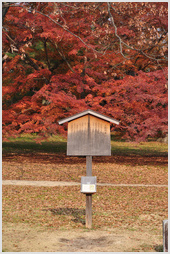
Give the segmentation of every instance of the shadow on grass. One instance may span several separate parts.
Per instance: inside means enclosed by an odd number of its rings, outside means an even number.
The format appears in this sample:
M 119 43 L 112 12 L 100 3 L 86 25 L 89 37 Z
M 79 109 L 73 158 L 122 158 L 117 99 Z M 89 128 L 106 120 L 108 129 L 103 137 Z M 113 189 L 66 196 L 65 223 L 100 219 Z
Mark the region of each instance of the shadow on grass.
M 139 144 L 135 145 L 137 146 L 135 148 L 134 146 L 129 144 L 129 147 L 126 142 L 126 146 L 119 146 L 112 144 L 111 151 L 112 155 L 127 156 L 134 156 L 151 157 L 155 157 L 157 156 L 162 157 L 167 157 L 168 155 L 168 151 L 165 149 L 167 148 L 161 149 L 163 147 L 159 147 L 158 144 L 154 146 L 150 146 L 149 141 L 147 146 L 147 143 L 143 146 Z
M 49 142 L 43 142 L 40 144 L 39 144 L 35 142 L 31 142 L 25 141 L 26 142 L 21 141 L 18 141 L 14 142 L 3 142 L 2 145 L 3 150 L 2 151 L 3 155 L 11 153 L 19 154 L 38 153 L 62 153 L 66 151 L 66 148 L 67 142 L 53 142 L 47 141 Z
M 3 142 L 2 145 L 2 154 L 4 155 L 12 153 L 17 154 L 26 154 L 47 153 L 55 153 L 53 154 L 62 153 L 66 153 L 67 146 L 67 142 L 65 141 L 56 141 L 58 142 L 50 141 L 45 141 L 40 144 L 37 143 L 33 141 L 14 141 L 12 142 Z M 114 157 L 114 155 L 123 156 L 132 156 L 136 155 L 146 157 L 153 157 L 157 156 L 162 157 L 167 157 L 168 153 L 167 148 L 161 149 L 158 144 L 154 147 L 155 146 L 150 146 L 149 142 L 142 146 L 138 145 L 135 146 L 131 144 L 123 143 L 126 145 L 119 145 L 120 141 L 112 144 L 111 152 Z
M 69 215 L 73 216 L 73 217 L 72 221 L 76 223 L 82 223 L 80 224 L 85 225 L 85 219 L 81 218 L 84 217 L 85 217 L 85 209 L 71 208 L 57 208 L 55 209 L 43 209 L 43 211 L 49 211 L 54 215 L 62 215 L 71 216 Z
M 80 157 L 72 156 L 66 156 L 67 145 L 67 141 L 58 137 L 52 140 L 44 141 L 40 144 L 35 142 L 34 138 L 26 139 L 22 138 L 6 142 L 5 140 L 2 144 L 2 155 L 3 160 L 15 160 L 19 161 L 20 156 L 30 157 L 32 161 L 38 161 L 39 163 L 52 161 L 54 163 L 65 163 L 69 164 L 76 163 L 85 163 L 85 156 L 78 156 Z M 154 165 L 167 166 L 168 160 L 168 145 L 156 142 L 147 142 L 139 143 L 125 142 L 111 141 L 111 152 L 112 156 L 93 156 L 93 161 L 98 163 L 103 162 L 124 164 L 135 165 L 143 165 L 147 164 L 150 165 Z

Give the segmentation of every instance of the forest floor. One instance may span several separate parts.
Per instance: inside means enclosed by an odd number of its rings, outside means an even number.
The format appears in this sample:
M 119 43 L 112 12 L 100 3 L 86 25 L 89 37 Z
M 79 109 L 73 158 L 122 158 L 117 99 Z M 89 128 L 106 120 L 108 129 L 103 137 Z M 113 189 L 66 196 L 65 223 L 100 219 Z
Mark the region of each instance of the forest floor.
M 162 221 L 168 218 L 168 157 L 164 154 L 159 156 L 125 155 L 114 155 L 106 157 L 93 157 L 93 175 L 97 177 L 97 191 L 93 196 L 92 204 L 93 214 L 93 224 L 92 229 L 85 228 L 85 195 L 80 192 L 80 186 L 81 176 L 86 175 L 86 165 L 85 158 L 81 157 L 73 157 L 65 156 L 64 153 L 57 154 L 44 152 L 40 152 L 24 154 L 12 152 L 14 153 L 3 153 L 2 170 L 2 180 L 13 180 L 33 182 L 38 181 L 48 181 L 66 182 L 67 186 L 61 184 L 58 186 L 52 186 L 4 185 L 2 187 L 2 247 L 4 252 L 153 252 L 162 251 Z

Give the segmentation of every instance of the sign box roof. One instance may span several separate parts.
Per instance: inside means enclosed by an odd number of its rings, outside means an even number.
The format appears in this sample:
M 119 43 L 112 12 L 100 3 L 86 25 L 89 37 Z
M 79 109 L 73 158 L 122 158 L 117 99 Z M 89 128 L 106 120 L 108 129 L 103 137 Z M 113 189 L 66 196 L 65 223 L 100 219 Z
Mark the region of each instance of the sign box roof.
M 94 111 L 90 109 L 84 111 L 69 117 L 59 120 L 58 123 L 61 124 L 68 122 L 69 122 L 76 119 L 86 115 L 89 114 L 93 116 L 95 116 L 101 119 L 109 122 L 114 123 L 118 125 L 119 123 L 120 122 L 110 117 L 108 117 L 104 115 Z
M 110 134 L 110 122 L 112 123 L 119 124 L 119 121 L 96 112 L 91 110 L 87 110 L 82 112 L 58 121 L 59 124 L 64 124 L 62 123 L 68 122 L 68 127 L 67 150 L 67 155 L 78 156 L 89 156 L 87 155 L 96 156 L 106 156 L 111 155 Z

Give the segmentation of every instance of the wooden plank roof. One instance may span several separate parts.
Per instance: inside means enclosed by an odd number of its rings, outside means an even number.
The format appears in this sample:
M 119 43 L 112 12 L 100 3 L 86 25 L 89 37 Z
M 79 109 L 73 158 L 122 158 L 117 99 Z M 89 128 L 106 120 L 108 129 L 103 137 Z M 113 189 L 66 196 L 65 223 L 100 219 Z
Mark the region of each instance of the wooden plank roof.
M 86 110 L 82 112 L 76 114 L 72 116 L 59 120 L 58 122 L 60 125 L 64 123 L 69 122 L 81 117 L 86 115 L 88 114 L 99 118 L 108 122 L 114 123 L 118 125 L 119 123 L 119 121 L 114 119 L 110 117 L 108 117 L 104 115 L 94 111 L 90 109 L 89 109 L 87 110 Z

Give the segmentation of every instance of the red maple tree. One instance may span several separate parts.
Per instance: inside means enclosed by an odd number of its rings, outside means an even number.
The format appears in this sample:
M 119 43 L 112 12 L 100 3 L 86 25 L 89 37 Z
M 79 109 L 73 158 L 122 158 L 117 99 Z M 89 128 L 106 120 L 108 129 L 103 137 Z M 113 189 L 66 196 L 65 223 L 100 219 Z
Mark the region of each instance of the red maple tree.
M 120 120 L 121 124 L 117 127 L 113 126 L 112 128 L 118 130 L 128 138 L 138 140 L 144 140 L 150 137 L 164 137 L 167 133 L 167 72 L 167 59 L 168 49 L 167 45 L 168 21 L 168 6 L 166 2 L 143 2 L 87 3 L 77 2 L 73 3 L 33 2 L 15 3 L 2 3 L 3 15 L 2 46 L 3 54 L 3 96 L 2 100 L 3 106 L 3 136 L 16 135 L 23 133 L 38 133 L 44 136 L 49 134 L 64 133 L 67 128 L 58 125 L 57 120 L 89 108 Z

